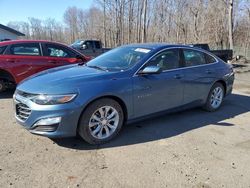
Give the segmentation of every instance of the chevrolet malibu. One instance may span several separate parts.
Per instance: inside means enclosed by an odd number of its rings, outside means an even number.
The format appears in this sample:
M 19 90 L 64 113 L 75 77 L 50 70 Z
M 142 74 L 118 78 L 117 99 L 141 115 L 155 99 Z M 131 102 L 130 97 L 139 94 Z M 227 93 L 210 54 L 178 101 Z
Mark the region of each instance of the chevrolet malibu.
M 86 141 L 91 144 L 102 144 L 114 138 L 119 132 L 124 124 L 133 122 L 138 120 L 167 112 L 200 106 L 206 110 L 211 112 L 219 109 L 222 104 L 224 97 L 231 93 L 234 80 L 234 73 L 231 66 L 212 54 L 204 50 L 184 45 L 154 44 L 134 44 L 116 48 L 92 60 L 85 64 L 70 65 L 52 69 L 39 73 L 31 77 L 19 84 L 14 95 L 16 121 L 32 133 L 53 138 L 58 137 L 66 137 L 79 135 Z

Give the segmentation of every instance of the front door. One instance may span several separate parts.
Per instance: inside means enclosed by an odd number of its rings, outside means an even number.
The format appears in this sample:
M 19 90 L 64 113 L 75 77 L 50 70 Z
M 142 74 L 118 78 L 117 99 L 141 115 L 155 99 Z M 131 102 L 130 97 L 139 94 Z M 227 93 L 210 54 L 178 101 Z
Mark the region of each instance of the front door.
M 60 66 L 67 65 L 80 62 L 82 61 L 76 58 L 77 54 L 72 51 L 68 49 L 63 46 L 55 44 L 47 43 L 45 44 L 43 44 L 44 54 L 44 56 L 46 56 L 48 61 L 46 69 Z
M 144 75 L 136 74 L 133 78 L 134 93 L 133 97 L 134 101 L 134 110 L 135 118 L 137 117 L 144 116 L 149 114 L 158 112 L 181 106 L 183 102 L 183 94 L 184 86 L 182 81 L 183 77 L 182 69 L 179 69 L 180 65 L 180 58 L 178 49 L 170 49 L 161 52 L 153 57 L 142 69 L 148 66 L 159 66 L 162 70 L 162 72 L 158 74 L 152 74 Z

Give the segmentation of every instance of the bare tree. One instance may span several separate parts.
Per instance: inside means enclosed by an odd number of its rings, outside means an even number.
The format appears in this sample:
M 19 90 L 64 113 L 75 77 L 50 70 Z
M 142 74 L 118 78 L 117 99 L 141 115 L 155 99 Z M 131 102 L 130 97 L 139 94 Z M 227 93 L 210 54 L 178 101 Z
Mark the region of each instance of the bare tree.
M 105 46 L 113 47 L 128 43 L 143 42 L 158 42 L 181 43 L 206 43 L 215 48 L 234 47 L 244 47 L 244 49 L 250 48 L 250 0 L 220 0 L 216 1 L 212 0 L 157 0 L 153 1 L 145 0 L 95 0 L 94 6 L 86 10 L 75 7 L 69 7 L 64 14 L 64 24 L 53 19 L 42 20 L 35 18 L 29 18 L 29 22 L 12 22 L 8 25 L 26 34 L 25 38 L 32 39 L 43 39 L 71 43 L 78 39 L 99 39 L 103 41 Z

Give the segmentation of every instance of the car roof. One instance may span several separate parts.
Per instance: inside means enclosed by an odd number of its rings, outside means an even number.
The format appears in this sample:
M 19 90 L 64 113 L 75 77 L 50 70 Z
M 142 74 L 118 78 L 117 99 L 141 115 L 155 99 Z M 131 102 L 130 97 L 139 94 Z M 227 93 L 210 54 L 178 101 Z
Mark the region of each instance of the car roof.
M 129 44 L 124 46 L 133 47 L 142 48 L 157 49 L 163 48 L 178 47 L 193 47 L 189 45 L 177 44 L 161 43 L 137 43 L 133 44 Z
M 9 41 L 4 41 L 0 42 L 0 46 L 4 46 L 13 44 L 24 43 L 48 43 L 62 45 L 69 48 L 67 44 L 65 44 L 57 42 L 45 40 L 7 40 Z M 78 53 L 79 53 L 84 56 L 87 57 L 89 57 L 80 52 L 75 50 L 75 49 L 72 48 L 70 49 Z
M 7 40 L 9 41 L 4 41 L 0 42 L 0 46 L 8 45 L 12 44 L 25 43 L 52 43 L 54 44 L 67 45 L 62 43 L 52 41 L 44 40 Z

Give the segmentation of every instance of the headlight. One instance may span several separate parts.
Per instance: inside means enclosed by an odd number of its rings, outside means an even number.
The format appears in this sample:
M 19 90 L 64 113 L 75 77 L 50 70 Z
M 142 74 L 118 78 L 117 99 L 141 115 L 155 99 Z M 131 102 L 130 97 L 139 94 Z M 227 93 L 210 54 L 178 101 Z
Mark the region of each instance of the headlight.
M 51 95 L 39 94 L 41 95 L 37 95 L 30 98 L 30 100 L 36 103 L 36 104 L 43 105 L 49 105 L 62 104 L 67 103 L 73 100 L 77 95 L 75 94 L 56 95 Z

